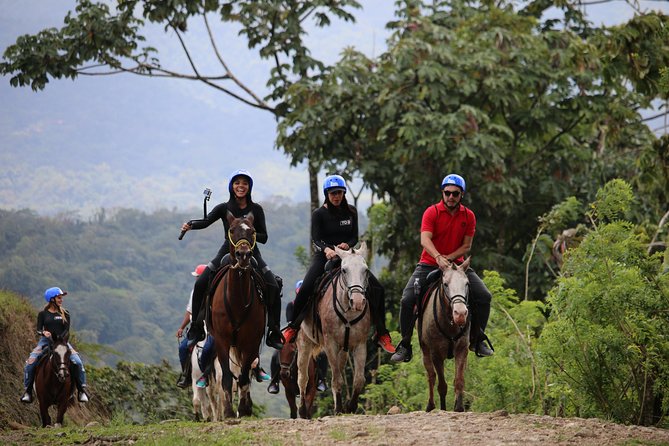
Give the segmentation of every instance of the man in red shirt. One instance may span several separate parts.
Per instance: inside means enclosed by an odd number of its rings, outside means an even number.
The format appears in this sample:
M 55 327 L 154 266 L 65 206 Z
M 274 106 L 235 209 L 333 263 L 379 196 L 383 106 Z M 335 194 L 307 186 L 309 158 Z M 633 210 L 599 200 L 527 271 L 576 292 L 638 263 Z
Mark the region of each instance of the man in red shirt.
M 422 218 L 420 239 L 423 250 L 419 261 L 403 292 L 400 313 L 400 324 L 402 339 L 391 359 L 396 362 L 409 361 L 412 355 L 411 339 L 415 322 L 414 309 L 417 298 L 417 293 L 421 295 L 428 274 L 439 268 L 443 269 L 453 262 L 460 264 L 471 248 L 476 225 L 475 215 L 470 209 L 461 204 L 466 188 L 465 180 L 458 174 L 449 174 L 441 181 L 442 200 L 426 209 Z M 493 354 L 490 344 L 486 345 L 487 338 L 484 333 L 490 312 L 491 294 L 474 270 L 470 268 L 466 271 L 469 281 L 469 301 L 472 312 L 470 335 L 470 349 L 476 352 L 477 356 L 489 356 Z

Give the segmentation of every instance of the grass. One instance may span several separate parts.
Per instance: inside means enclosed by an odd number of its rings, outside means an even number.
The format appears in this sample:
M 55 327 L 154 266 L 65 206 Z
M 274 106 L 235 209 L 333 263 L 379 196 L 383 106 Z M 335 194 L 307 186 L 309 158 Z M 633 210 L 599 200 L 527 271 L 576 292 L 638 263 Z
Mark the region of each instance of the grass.
M 235 446 L 244 445 L 279 445 L 284 444 L 283 439 L 264 430 L 250 429 L 242 421 L 241 425 L 232 425 L 225 423 L 210 423 L 206 424 L 193 422 L 176 421 L 161 424 L 139 425 L 118 425 L 48 429 L 34 428 L 24 431 L 0 431 L 0 444 L 7 445 L 45 445 L 56 446 L 78 444 L 123 444 L 164 446 L 197 445 Z

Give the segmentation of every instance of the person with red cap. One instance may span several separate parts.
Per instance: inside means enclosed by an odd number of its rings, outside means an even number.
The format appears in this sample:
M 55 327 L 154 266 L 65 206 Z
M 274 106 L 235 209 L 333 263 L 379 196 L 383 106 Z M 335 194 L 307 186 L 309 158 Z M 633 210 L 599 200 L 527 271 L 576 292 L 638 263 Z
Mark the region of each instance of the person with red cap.
M 71 325 L 71 315 L 62 305 L 64 296 L 69 294 L 58 287 L 52 287 L 45 291 L 44 298 L 47 304 L 42 311 L 38 314 L 36 328 L 40 337 L 36 346 L 30 354 L 24 369 L 24 382 L 25 392 L 19 401 L 30 404 L 33 400 L 33 387 L 36 367 L 51 339 L 61 336 L 69 332 Z M 78 401 L 84 403 L 90 401 L 87 391 L 86 376 L 84 366 L 80 356 L 69 342 L 67 343 L 71 353 L 70 359 L 77 371 L 73 374 L 78 391 Z

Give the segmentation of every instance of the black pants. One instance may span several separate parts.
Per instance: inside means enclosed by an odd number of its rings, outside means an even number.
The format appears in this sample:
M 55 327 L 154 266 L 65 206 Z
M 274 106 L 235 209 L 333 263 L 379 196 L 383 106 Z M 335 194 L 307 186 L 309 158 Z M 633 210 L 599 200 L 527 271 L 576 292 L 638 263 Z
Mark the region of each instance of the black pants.
M 294 318 L 289 325 L 294 328 L 298 329 L 305 315 L 304 312 L 309 299 L 315 292 L 318 284 L 317 281 L 324 272 L 327 259 L 323 252 L 317 252 L 312 257 L 311 265 L 304 278 L 300 289 L 295 298 L 293 312 Z M 385 326 L 385 293 L 384 289 L 376 277 L 370 271 L 368 285 L 368 295 L 370 303 L 372 316 L 372 321 L 375 325 L 378 337 L 389 332 Z
M 411 345 L 411 339 L 415 322 L 414 311 L 414 307 L 417 302 L 417 297 L 415 293 L 415 282 L 417 278 L 420 298 L 425 293 L 426 279 L 429 273 L 438 269 L 438 267 L 419 263 L 416 267 L 405 288 L 402 295 L 400 313 L 400 326 L 402 338 L 402 344 L 408 347 Z M 468 268 L 466 272 L 469 282 L 469 306 L 472 312 L 472 320 L 470 334 L 470 338 L 473 343 L 479 340 L 480 333 L 484 332 L 488 321 L 492 296 L 490 292 L 476 273 L 472 268 Z

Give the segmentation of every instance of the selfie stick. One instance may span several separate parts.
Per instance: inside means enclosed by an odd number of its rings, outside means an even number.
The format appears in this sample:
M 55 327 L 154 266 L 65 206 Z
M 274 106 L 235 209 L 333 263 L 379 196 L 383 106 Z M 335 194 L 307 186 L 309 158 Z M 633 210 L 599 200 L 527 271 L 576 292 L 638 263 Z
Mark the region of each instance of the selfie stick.
M 207 215 L 207 201 L 209 201 L 212 193 L 211 189 L 207 188 L 203 191 L 204 196 L 203 207 L 203 218 L 206 219 Z M 182 231 L 177 239 L 182 240 L 186 232 L 187 231 Z

